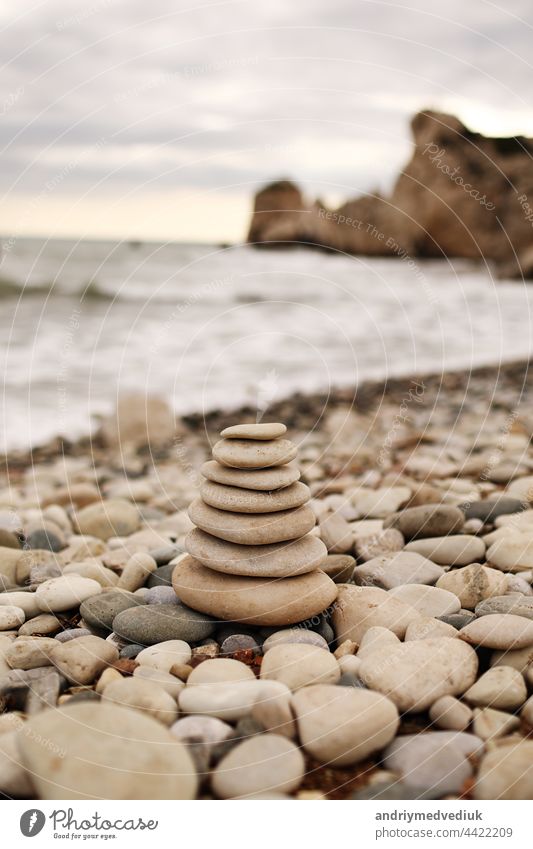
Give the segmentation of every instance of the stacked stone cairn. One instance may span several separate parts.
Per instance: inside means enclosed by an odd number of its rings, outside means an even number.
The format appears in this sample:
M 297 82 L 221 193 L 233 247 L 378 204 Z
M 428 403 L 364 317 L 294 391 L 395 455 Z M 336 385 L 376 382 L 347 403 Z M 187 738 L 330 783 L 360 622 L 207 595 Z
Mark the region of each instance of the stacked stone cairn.
M 260 626 L 283 626 L 305 621 L 327 609 L 337 597 L 337 586 L 320 568 L 328 554 L 323 542 L 311 532 L 315 524 L 315 516 L 309 505 L 310 491 L 299 479 L 301 473 L 293 462 L 297 454 L 297 447 L 285 437 L 286 426 L 278 423 L 238 424 L 225 429 L 213 449 L 213 459 L 202 466 L 204 478 L 199 498 L 190 505 L 189 515 L 195 526 L 186 539 L 187 556 L 177 565 L 173 575 L 173 586 L 181 601 L 193 609 L 222 620 L 239 622 Z

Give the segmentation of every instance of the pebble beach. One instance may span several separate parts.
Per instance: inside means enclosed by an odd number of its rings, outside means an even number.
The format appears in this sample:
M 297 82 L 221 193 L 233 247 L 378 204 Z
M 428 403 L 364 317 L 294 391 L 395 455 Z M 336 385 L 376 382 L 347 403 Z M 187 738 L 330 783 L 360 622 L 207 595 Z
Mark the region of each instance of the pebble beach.
M 57 438 L 35 449 L 12 452 L 3 458 L 0 485 L 0 791 L 6 799 L 458 799 L 466 801 L 533 798 L 533 384 L 527 362 L 402 378 L 319 394 L 296 395 L 271 405 L 258 422 L 252 407 L 188 415 L 171 423 L 163 403 L 120 408 L 93 436 L 74 441 Z

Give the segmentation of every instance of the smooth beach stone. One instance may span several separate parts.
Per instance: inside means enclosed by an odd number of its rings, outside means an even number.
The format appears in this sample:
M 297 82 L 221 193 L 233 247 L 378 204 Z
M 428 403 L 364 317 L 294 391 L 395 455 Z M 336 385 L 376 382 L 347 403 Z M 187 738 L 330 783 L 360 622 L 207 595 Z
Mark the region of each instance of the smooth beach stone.
M 444 573 L 443 569 L 423 556 L 414 552 L 401 551 L 395 554 L 377 557 L 355 568 L 353 575 L 354 583 L 363 586 L 376 586 L 386 590 L 407 584 L 422 584 L 433 585 Z
M 469 725 L 473 716 L 472 711 L 468 706 L 449 694 L 448 696 L 442 696 L 433 703 L 429 710 L 429 716 L 433 724 L 444 730 L 451 730 L 464 731 Z
M 278 697 L 280 693 L 286 693 L 287 689 L 285 685 L 274 681 L 262 681 L 255 679 L 233 681 L 225 683 L 221 681 L 209 684 L 208 683 L 192 686 L 186 686 L 179 696 L 179 707 L 182 712 L 190 714 L 198 714 L 210 716 L 233 722 L 250 715 L 258 700 Z
M 420 619 L 411 623 L 407 628 L 404 640 L 406 641 L 424 639 L 430 639 L 440 637 L 448 637 L 455 638 L 457 635 L 457 630 L 451 625 L 441 620 L 434 617 L 421 617 Z
M 220 655 L 230 655 L 239 651 L 253 650 L 255 654 L 260 653 L 259 645 L 253 637 L 245 634 L 234 634 L 227 637 L 220 646 Z
M 157 568 L 156 562 L 149 554 L 142 552 L 136 552 L 127 562 L 121 574 L 117 584 L 117 588 L 133 592 L 144 586 L 149 576 L 155 572 Z
M 134 670 L 133 677 L 142 679 L 155 684 L 169 694 L 177 703 L 180 693 L 185 688 L 185 683 L 172 674 L 160 670 L 150 666 L 139 666 Z
M 456 535 L 416 540 L 405 545 L 405 551 L 415 552 L 442 566 L 452 565 L 457 566 L 467 565 L 484 559 L 486 546 L 484 541 L 478 537 L 467 535 L 458 534 Z
M 489 614 L 477 619 L 459 631 L 458 638 L 470 644 L 499 650 L 520 649 L 533 645 L 533 622 L 523 617 L 512 614 Z
M 16 729 L 0 734 L 0 793 L 3 797 L 29 799 L 34 797 L 34 790 L 31 781 L 31 777 L 22 764 L 18 750 L 18 734 Z
M 400 531 L 408 541 L 417 538 L 436 537 L 444 536 L 461 532 L 465 519 L 464 513 L 456 506 L 440 504 L 429 504 L 422 506 L 410 507 L 385 519 L 384 528 L 392 527 Z
M 186 741 L 191 738 L 200 739 L 203 745 L 211 747 L 221 743 L 233 734 L 233 730 L 232 726 L 217 718 L 201 715 L 190 715 L 180 719 L 171 726 L 170 731 L 178 740 Z
M 457 613 L 439 617 L 440 621 L 450 625 L 457 630 L 459 630 L 464 627 L 475 619 L 475 614 L 470 611 L 462 610 L 458 613 Z
M 19 607 L 24 611 L 26 619 L 30 619 L 40 614 L 41 611 L 37 602 L 35 593 L 27 592 L 9 591 L 11 592 L 0 593 L 0 606 L 15 606 Z
M 460 793 L 464 784 L 472 775 L 472 767 L 467 758 L 467 753 L 479 751 L 482 747 L 478 739 L 472 735 L 459 733 L 455 734 L 445 731 L 438 731 L 402 736 L 393 741 L 384 753 L 383 763 L 386 768 L 402 776 L 403 783 L 423 794 L 429 790 L 434 797 Z
M 446 590 L 435 587 L 413 583 L 395 587 L 388 593 L 393 597 L 402 601 L 410 605 L 420 612 L 423 616 L 436 617 L 447 615 L 458 612 L 461 608 L 461 603 L 457 596 L 453 593 Z
M 533 620 L 533 597 L 526 597 L 518 595 L 499 595 L 484 600 L 477 604 L 475 611 L 476 616 L 480 617 L 491 614 L 512 614 Z
M 325 558 L 319 565 L 322 571 L 335 581 L 335 583 L 345 583 L 350 581 L 356 565 L 356 561 L 354 557 L 346 554 L 328 554 Z
M 286 577 L 305 573 L 321 567 L 327 556 L 327 550 L 322 541 L 313 535 L 308 534 L 295 540 L 258 546 L 249 546 L 229 543 L 196 528 L 187 535 L 185 543 L 190 555 L 206 566 L 217 571 L 237 575 L 244 575 L 252 577 Z
M 80 685 L 91 684 L 107 666 L 117 661 L 119 656 L 117 648 L 110 643 L 96 636 L 91 635 L 73 640 L 66 643 L 60 643 L 50 652 L 49 656 L 52 663 L 60 673 L 72 683 Z
M 139 606 L 145 604 L 144 600 L 124 590 L 118 590 L 114 589 L 107 592 L 103 592 L 88 599 L 80 605 L 80 614 L 84 621 L 90 626 L 95 629 L 106 630 L 111 631 L 114 618 L 121 612 L 127 609 Z
M 297 446 L 288 440 L 282 438 L 271 441 L 230 439 L 222 439 L 215 444 L 212 451 L 212 455 L 215 460 L 223 465 L 233 468 L 244 469 L 260 469 L 284 465 L 294 460 L 297 454 Z
M 116 573 L 99 563 L 82 562 L 69 564 L 63 569 L 63 574 L 77 574 L 81 576 L 95 580 L 103 587 L 111 587 L 116 585 L 119 579 Z
M 449 571 L 437 581 L 437 588 L 447 590 L 455 594 L 460 599 L 461 607 L 473 610 L 479 603 L 485 599 L 505 593 L 507 586 L 507 576 L 500 571 L 473 562 L 471 565 Z
M 526 505 L 518 498 L 501 497 L 496 499 L 489 499 L 482 501 L 475 501 L 470 503 L 458 505 L 465 514 L 466 519 L 476 518 L 482 520 L 485 524 L 495 522 L 493 521 L 501 515 L 513 514 L 524 510 Z
M 284 792 L 289 793 L 297 789 L 304 777 L 305 765 L 303 756 L 295 744 L 282 735 L 268 733 L 252 737 L 235 746 L 218 764 L 212 776 L 212 787 L 218 797 L 224 799 L 235 799 L 266 792 Z
M 140 516 L 137 507 L 129 501 L 121 499 L 110 499 L 103 501 L 96 502 L 76 511 L 74 518 L 79 534 L 95 537 L 101 540 L 105 541 L 112 537 L 124 537 L 129 536 L 137 530 L 140 524 Z
M 241 470 L 228 467 L 213 460 L 204 463 L 201 468 L 202 475 L 209 480 L 225 485 L 248 489 L 256 491 L 275 491 L 291 485 L 300 479 L 300 472 L 297 466 L 291 463 L 262 470 Z
M 171 586 L 157 586 L 146 590 L 147 591 L 143 597 L 146 604 L 174 604 L 179 602 Z
M 370 534 L 355 537 L 354 550 L 359 560 L 365 562 L 381 556 L 388 555 L 401 551 L 404 547 L 405 543 L 403 535 L 393 527 Z
M 290 689 L 278 682 L 275 691 L 269 690 L 256 700 L 251 711 L 250 718 L 260 723 L 265 730 L 280 734 L 291 739 L 297 739 L 297 729 L 291 706 L 292 693 Z
M 19 636 L 47 636 L 56 632 L 61 628 L 61 624 L 58 618 L 51 614 L 41 614 L 34 617 L 20 627 L 18 632 Z
M 25 621 L 25 616 L 24 612 L 20 607 L 12 605 L 5 605 L 0 607 L 0 631 L 8 631 L 12 629 L 18 629 Z
M 504 665 L 513 667 L 526 676 L 528 676 L 528 671 L 530 664 L 533 664 L 533 644 L 523 649 L 500 651 L 493 652 L 491 656 L 490 663 L 491 667 Z
M 344 554 L 352 550 L 354 543 L 353 533 L 349 524 L 340 513 L 328 513 L 319 519 L 319 529 L 320 537 L 326 546 L 329 553 L 334 554 Z
M 311 494 L 309 488 L 304 484 L 298 481 L 282 489 L 264 492 L 219 484 L 211 481 L 206 481 L 201 485 L 200 492 L 202 500 L 207 504 L 213 507 L 230 512 L 257 514 L 270 513 L 298 507 L 309 501 Z
M 522 503 L 533 501 L 533 476 L 531 475 L 517 478 L 510 483 L 506 490 L 506 494 Z
M 175 699 L 165 690 L 153 681 L 135 677 L 130 677 L 112 681 L 105 687 L 102 696 L 102 701 L 120 705 L 149 715 L 166 725 L 171 725 L 176 721 L 178 710 Z
M 153 572 L 149 576 L 146 582 L 145 587 L 149 589 L 159 586 L 172 586 L 172 575 L 175 564 L 170 562 L 160 567 L 159 567 Z
M 136 655 L 137 662 L 142 666 L 148 666 L 161 671 L 168 672 L 175 665 L 181 665 L 188 664 L 191 658 L 191 649 L 187 642 L 180 640 L 169 640 L 160 642 L 144 649 Z
M 382 749 L 395 737 L 399 724 L 398 711 L 393 703 L 381 694 L 360 689 L 320 684 L 303 688 L 293 695 L 292 703 L 297 721 L 299 738 L 304 749 L 320 762 L 334 766 L 347 766 L 357 763 Z
M 256 515 L 231 513 L 211 507 L 197 498 L 190 506 L 188 513 L 192 522 L 202 530 L 220 539 L 245 545 L 263 545 L 302 537 L 315 526 L 315 516 L 310 507 L 306 505 L 292 510 L 279 511 L 275 513 Z
M 520 719 L 515 715 L 488 707 L 482 708 L 474 708 L 472 725 L 474 733 L 483 740 L 491 742 L 509 735 L 520 727 Z
M 417 609 L 392 596 L 387 591 L 374 587 L 360 587 L 349 585 L 339 585 L 337 601 L 333 611 L 332 622 L 336 637 L 339 642 L 349 639 L 359 644 L 365 632 L 374 626 L 383 626 L 394 632 L 398 637 L 403 638 L 407 628 L 410 623 L 420 618 L 421 614 Z
M 85 628 L 71 628 L 62 631 L 55 636 L 55 639 L 57 642 L 64 643 L 77 638 L 85 636 L 92 636 L 91 631 Z
M 303 643 L 297 644 L 288 644 L 278 645 L 270 649 L 265 653 L 261 667 L 261 679 L 269 679 L 282 682 L 293 691 L 314 684 L 334 684 L 341 678 L 341 671 L 337 660 L 334 655 L 320 647 Z
M 388 645 L 394 646 L 400 643 L 399 639 L 390 629 L 379 626 L 375 626 L 368 629 L 363 636 L 357 654 L 358 660 L 361 660 L 377 649 Z
M 469 646 L 455 638 L 439 638 L 433 639 L 412 641 L 393 647 L 389 646 L 375 651 L 360 664 L 359 675 L 368 688 L 382 693 L 392 700 L 402 712 L 417 712 L 427 709 L 439 698 L 444 695 L 460 695 L 474 683 L 477 674 L 478 662 L 475 651 Z
M 200 641 L 210 636 L 215 630 L 216 622 L 208 616 L 191 609 L 182 604 L 144 605 L 122 611 L 113 619 L 113 631 L 119 636 L 129 641 L 149 646 L 170 640 L 182 640 L 188 643 Z
M 529 570 L 533 567 L 533 536 L 525 533 L 521 533 L 517 531 L 504 535 L 493 543 L 488 549 L 486 553 L 486 559 L 488 564 L 503 571 L 517 572 Z
M 523 676 L 514 668 L 507 666 L 496 666 L 486 672 L 464 693 L 463 698 L 471 705 L 481 707 L 489 707 L 500 710 L 514 710 L 523 705 L 527 698 L 527 689 Z
M 19 748 L 22 760 L 32 779 L 38 799 L 48 799 L 98 799 L 191 799 L 195 797 L 197 786 L 196 770 L 187 749 L 161 723 L 139 712 L 113 704 L 92 702 L 75 704 L 44 712 L 31 718 L 18 733 Z
M 352 499 L 356 507 L 360 517 L 377 518 L 384 518 L 400 509 L 408 501 L 411 496 L 412 492 L 409 487 L 401 486 L 394 486 L 381 488 L 375 490 L 369 489 L 362 489 L 356 492 Z
M 39 607 L 44 612 L 56 613 L 78 607 L 87 599 L 102 592 L 102 586 L 96 581 L 73 574 L 47 580 L 38 586 L 35 593 Z
M 506 746 L 490 749 L 481 761 L 473 793 L 475 800 L 521 800 L 533 798 L 533 741 L 525 741 L 512 746 Z
M 221 431 L 220 437 L 227 439 L 273 440 L 285 435 L 287 429 L 286 425 L 279 423 L 268 423 L 253 423 L 239 424 L 228 427 Z
M 193 686 L 219 684 L 225 685 L 234 682 L 256 680 L 254 673 L 249 666 L 236 660 L 228 658 L 217 658 L 204 661 L 191 672 L 187 680 L 187 687 Z
M 4 655 L 4 659 L 11 668 L 21 669 L 26 670 L 51 665 L 50 653 L 57 645 L 56 639 L 44 637 L 34 637 L 32 638 L 19 638 L 13 641 L 6 649 Z
M 337 595 L 337 586 L 320 570 L 293 577 L 277 579 L 253 578 L 221 574 L 208 569 L 189 556 L 175 567 L 173 582 L 176 593 L 185 604 L 219 619 L 264 626 L 275 625 L 289 625 L 320 613 L 334 601 Z M 158 609 L 162 606 L 156 607 L 148 609 Z
M 327 641 L 319 634 L 311 630 L 304 628 L 293 628 L 289 629 L 279 630 L 271 634 L 263 643 L 263 654 L 277 646 L 291 644 L 305 644 L 314 646 L 329 651 L 329 647 Z

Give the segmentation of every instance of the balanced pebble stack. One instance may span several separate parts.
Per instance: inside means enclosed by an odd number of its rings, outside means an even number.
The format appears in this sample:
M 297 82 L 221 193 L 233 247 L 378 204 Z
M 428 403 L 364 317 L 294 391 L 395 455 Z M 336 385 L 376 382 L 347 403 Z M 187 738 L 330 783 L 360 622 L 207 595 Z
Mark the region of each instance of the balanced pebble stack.
M 293 461 L 297 453 L 297 447 L 285 438 L 286 426 L 280 423 L 236 425 L 221 431 L 222 438 L 213 448 L 213 460 L 205 463 L 201 469 L 205 479 L 198 498 L 189 507 L 189 517 L 196 527 L 186 538 L 187 556 L 175 568 L 172 585 L 181 601 L 193 609 L 220 619 L 262 626 L 288 625 L 303 621 L 324 611 L 336 598 L 337 586 L 320 568 L 327 558 L 327 549 L 321 539 L 311 533 L 316 518 L 308 504 L 310 492 L 307 486 L 299 481 L 300 473 Z

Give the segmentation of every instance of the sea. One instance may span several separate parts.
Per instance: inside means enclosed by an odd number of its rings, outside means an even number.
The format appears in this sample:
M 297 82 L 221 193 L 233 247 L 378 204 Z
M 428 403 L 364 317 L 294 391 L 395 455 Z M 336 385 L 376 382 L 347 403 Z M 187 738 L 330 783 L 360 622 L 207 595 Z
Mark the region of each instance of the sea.
M 73 439 L 91 432 L 124 390 L 165 397 L 179 414 L 252 405 L 266 419 L 269 404 L 296 393 L 350 386 L 371 379 L 500 364 L 532 355 L 533 284 L 498 280 L 489 266 L 468 261 L 422 260 L 404 256 L 389 258 L 356 257 L 304 248 L 275 249 L 199 244 L 10 238 L 0 239 L 0 328 L 3 383 L 0 451 L 39 445 L 58 434 Z

